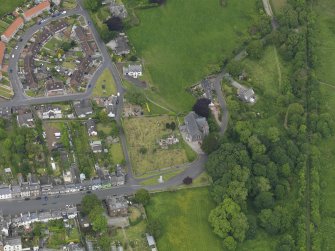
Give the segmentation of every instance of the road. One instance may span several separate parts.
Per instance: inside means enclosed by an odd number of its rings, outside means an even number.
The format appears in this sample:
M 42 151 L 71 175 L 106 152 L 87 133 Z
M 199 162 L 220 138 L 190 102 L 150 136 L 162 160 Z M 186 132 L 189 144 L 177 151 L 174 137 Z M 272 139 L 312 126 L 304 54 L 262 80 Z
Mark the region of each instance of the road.
M 103 58 L 103 62 L 92 77 L 90 81 L 91 88 L 88 88 L 85 93 L 75 94 L 71 94 L 60 96 L 32 98 L 25 95 L 20 81 L 18 75 L 18 62 L 19 56 L 25 45 L 36 31 L 45 26 L 53 20 L 76 14 L 81 15 L 85 18 L 87 23 L 93 23 L 90 17 L 82 6 L 82 0 L 77 0 L 78 4 L 77 8 L 67 12 L 67 14 L 56 18 L 48 19 L 40 25 L 35 25 L 28 29 L 22 37 L 22 42 L 19 42 L 17 51 L 13 51 L 14 57 L 9 60 L 9 68 L 13 71 L 10 75 L 10 80 L 15 94 L 12 100 L 0 103 L 0 107 L 11 107 L 23 105 L 35 105 L 39 104 L 57 102 L 78 100 L 90 97 L 97 80 L 106 67 L 111 71 L 119 93 L 120 94 L 116 117 L 116 121 L 120 129 L 119 134 L 125 158 L 127 170 L 127 184 L 123 186 L 102 190 L 92 191 L 102 199 L 109 195 L 118 194 L 131 194 L 139 188 L 145 188 L 150 191 L 167 189 L 182 184 L 184 178 L 188 176 L 195 178 L 203 172 L 207 157 L 206 155 L 199 155 L 197 159 L 191 163 L 189 168 L 184 171 L 180 174 L 161 184 L 150 186 L 139 186 L 132 173 L 131 164 L 126 142 L 126 138 L 123 130 L 121 118 L 123 105 L 123 99 L 125 91 L 122 85 L 122 82 L 116 67 L 112 61 L 105 45 L 94 26 L 90 24 L 90 28 Z M 54 209 L 63 207 L 67 204 L 80 203 L 81 199 L 85 194 L 83 192 L 63 195 L 58 198 L 51 196 L 48 201 L 31 199 L 27 201 L 20 199 L 4 200 L 0 200 L 0 209 L 5 214 L 15 214 L 23 211 L 33 211 L 41 209 Z M 215 87 L 222 110 L 222 117 L 221 134 L 225 132 L 228 122 L 228 111 L 221 89 L 221 81 L 223 77 L 223 73 L 218 75 L 216 80 Z

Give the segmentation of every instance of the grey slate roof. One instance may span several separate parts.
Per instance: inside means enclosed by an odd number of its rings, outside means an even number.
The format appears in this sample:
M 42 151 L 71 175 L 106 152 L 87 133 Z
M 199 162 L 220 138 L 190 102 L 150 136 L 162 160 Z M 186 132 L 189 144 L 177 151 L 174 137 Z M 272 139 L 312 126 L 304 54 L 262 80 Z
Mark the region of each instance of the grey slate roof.
M 92 106 L 89 100 L 87 99 L 83 99 L 85 100 L 78 101 L 74 101 L 73 106 L 74 104 L 75 113 L 76 111 L 77 116 L 85 116 L 89 114 L 92 114 L 93 111 Z

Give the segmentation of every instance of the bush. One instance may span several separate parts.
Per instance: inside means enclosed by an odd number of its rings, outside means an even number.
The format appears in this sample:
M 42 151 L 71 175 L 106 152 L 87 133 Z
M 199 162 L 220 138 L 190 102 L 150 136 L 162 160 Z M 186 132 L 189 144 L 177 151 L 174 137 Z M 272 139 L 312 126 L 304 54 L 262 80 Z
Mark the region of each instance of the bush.
M 146 205 L 150 202 L 150 196 L 149 192 L 145 189 L 140 189 L 135 193 L 134 200 L 136 203 L 140 203 L 145 206 Z
M 192 184 L 193 180 L 191 177 L 188 176 L 183 179 L 183 183 L 186 185 L 188 185 Z
M 105 22 L 105 23 L 110 31 L 122 31 L 124 27 L 123 24 L 122 19 L 118 17 L 112 17 Z

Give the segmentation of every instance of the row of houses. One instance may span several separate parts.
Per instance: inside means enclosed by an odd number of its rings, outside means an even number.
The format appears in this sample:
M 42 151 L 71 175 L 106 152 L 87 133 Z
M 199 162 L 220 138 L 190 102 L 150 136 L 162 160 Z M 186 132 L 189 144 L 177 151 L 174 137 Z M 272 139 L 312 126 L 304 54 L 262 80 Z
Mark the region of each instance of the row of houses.
M 49 25 L 49 26 L 44 28 L 36 38 L 34 42 L 29 46 L 26 54 L 24 58 L 24 68 L 23 66 L 24 74 L 24 79 L 23 84 L 26 89 L 36 89 L 38 86 L 37 79 L 35 75 L 35 69 L 34 58 L 47 41 L 55 34 L 65 29 L 69 25 L 65 21 L 61 20 Z M 46 84 L 49 88 L 47 88 L 47 95 L 54 94 L 55 90 L 55 86 L 57 89 L 57 85 L 61 85 L 56 81 L 49 79 Z
M 13 38 L 19 29 L 23 27 L 25 21 L 29 21 L 35 17 L 36 17 L 45 11 L 51 10 L 50 9 L 50 4 L 49 0 L 47 0 L 42 2 L 30 9 L 29 9 L 22 14 L 22 17 L 17 17 L 14 21 L 4 32 L 1 36 L 1 40 L 7 43 L 9 42 L 11 38 Z

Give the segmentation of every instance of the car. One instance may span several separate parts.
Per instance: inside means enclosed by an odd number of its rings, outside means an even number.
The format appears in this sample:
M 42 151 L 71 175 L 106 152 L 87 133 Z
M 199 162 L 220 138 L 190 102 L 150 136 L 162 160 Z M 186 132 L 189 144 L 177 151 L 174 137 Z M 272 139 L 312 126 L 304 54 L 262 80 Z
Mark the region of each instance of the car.
M 68 12 L 64 11 L 63 10 L 62 14 L 66 14 Z
M 40 21 L 37 23 L 40 25 L 43 23 Z
M 89 83 L 88 88 L 91 88 L 91 84 L 90 85 Z
M 30 198 L 26 198 L 23 200 L 27 201 L 31 199 Z
M 36 200 L 41 200 L 41 197 L 36 197 Z
M 116 100 L 116 104 L 120 103 L 119 102 L 119 100 Z
M 10 73 L 14 72 L 12 71 L 14 70 L 10 69 Z
M 15 48 L 17 51 L 18 47 L 18 46 L 16 46 Z
M 59 198 L 61 196 L 58 194 L 57 193 L 56 198 Z
M 89 190 L 85 192 L 88 194 L 90 194 L 92 192 Z
M 92 24 L 90 23 L 92 22 L 88 21 L 88 25 Z
M 11 57 L 14 58 L 15 56 L 13 53 Z
M 120 96 L 120 94 L 121 93 L 117 92 L 117 96 Z
M 44 206 L 48 204 L 46 203 L 41 204 Z
M 44 209 L 40 209 L 39 212 L 44 212 Z
M 46 195 L 44 198 L 47 202 L 48 198 Z
M 52 203 L 52 204 L 56 204 L 58 202 L 55 201 L 53 202 Z

